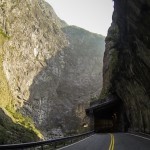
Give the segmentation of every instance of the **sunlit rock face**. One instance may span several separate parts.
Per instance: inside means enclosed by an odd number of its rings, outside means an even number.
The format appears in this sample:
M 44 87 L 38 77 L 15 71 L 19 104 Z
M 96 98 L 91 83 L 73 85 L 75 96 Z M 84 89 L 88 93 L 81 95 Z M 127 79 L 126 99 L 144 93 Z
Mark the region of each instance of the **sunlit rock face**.
M 103 81 L 103 89 L 100 97 L 106 97 L 111 94 L 117 94 L 121 99 L 124 103 L 125 108 L 128 119 L 130 123 L 130 129 L 136 131 L 140 131 L 150 133 L 150 72 L 150 31 L 149 27 L 150 21 L 150 0 L 114 0 L 114 6 L 113 21 L 109 29 L 108 34 L 106 40 L 106 48 L 104 56 Z
M 3 71 L 10 90 L 13 97 L 11 104 L 20 111 L 23 115 L 31 117 L 37 126 L 47 138 L 54 135 L 61 135 L 65 133 L 75 133 L 84 131 L 83 125 L 87 123 L 88 120 L 85 116 L 85 109 L 88 105 L 91 98 L 97 96 L 101 90 L 102 80 L 102 60 L 104 49 L 104 37 L 100 35 L 91 33 L 83 29 L 73 26 L 68 26 L 66 23 L 59 19 L 49 4 L 42 0 L 22 0 L 18 1 L 4 0 L 0 2 L 0 28 L 8 37 L 2 47 L 3 51 L 2 58 L 3 58 L 2 65 Z M 11 102 L 9 100 L 6 105 Z
M 0 138 L 0 142 L 1 146 L 3 144 L 9 144 L 14 143 L 14 144 L 22 142 L 29 142 L 38 141 L 40 140 L 34 132 L 18 124 L 15 124 L 7 114 L 6 116 L 6 112 L 0 108 L 0 136 L 1 134 Z

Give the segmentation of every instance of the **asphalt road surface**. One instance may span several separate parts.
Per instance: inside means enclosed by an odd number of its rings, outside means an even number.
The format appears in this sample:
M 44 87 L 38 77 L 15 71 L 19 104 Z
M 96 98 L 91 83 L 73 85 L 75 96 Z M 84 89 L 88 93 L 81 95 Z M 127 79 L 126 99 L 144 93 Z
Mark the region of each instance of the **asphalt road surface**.
M 95 134 L 83 140 L 66 147 L 59 149 L 60 150 L 150 150 L 150 139 L 135 135 L 126 133 L 117 133 L 113 134 L 107 133 L 109 134 Z

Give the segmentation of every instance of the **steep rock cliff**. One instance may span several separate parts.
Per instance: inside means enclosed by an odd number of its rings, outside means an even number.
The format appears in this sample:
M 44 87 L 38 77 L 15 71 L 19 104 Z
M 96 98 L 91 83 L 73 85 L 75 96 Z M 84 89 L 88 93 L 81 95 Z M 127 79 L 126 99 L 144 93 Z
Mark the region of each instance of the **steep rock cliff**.
M 108 34 L 106 38 L 106 48 L 104 56 L 103 79 L 103 89 L 101 93 L 101 98 L 104 98 L 112 94 L 116 94 L 123 101 L 125 109 L 126 114 L 130 125 L 129 128 L 135 131 L 140 131 L 150 133 L 150 77 L 149 79 L 150 73 L 150 37 L 150 31 L 149 27 L 150 19 L 149 15 L 150 15 L 150 0 L 114 0 L 114 6 L 113 21 L 109 29 Z
M 61 135 L 68 133 L 80 132 L 84 130 L 83 126 L 88 120 L 85 115 L 84 109 L 88 106 L 90 99 L 98 95 L 101 89 L 102 75 L 102 60 L 104 49 L 104 37 L 100 35 L 94 34 L 80 28 L 72 26 L 68 26 L 65 22 L 59 19 L 49 4 L 42 0 L 19 0 L 21 1 L 2 0 L 0 3 L 0 36 L 2 37 L 0 41 L 1 50 L 1 56 L 0 65 L 1 69 L 0 76 L 2 83 L 3 83 L 0 88 L 2 97 L 0 99 L 0 106 L 6 110 L 17 120 L 15 110 L 19 113 L 21 112 L 24 116 L 30 117 L 34 122 L 36 126 L 46 137 L 50 138 L 51 135 Z M 25 125 L 22 123 L 26 122 L 21 120 L 21 124 Z
M 91 98 L 97 96 L 101 90 L 102 78 L 102 61 L 104 46 L 104 37 L 89 32 L 80 28 L 72 26 L 68 26 L 61 29 L 69 42 L 69 45 L 61 50 L 57 55 L 47 60 L 46 61 L 47 65 L 40 71 L 34 79 L 32 84 L 30 87 L 30 95 L 29 100 L 25 103 L 23 111 L 32 117 L 35 121 L 38 127 L 43 131 L 50 136 L 54 134 L 62 134 L 62 133 L 71 134 L 77 132 L 82 132 L 86 129 L 82 125 L 88 123 L 85 113 L 85 108 L 88 107 Z
M 33 131 L 33 130 L 28 129 L 21 125 L 17 124 L 15 124 L 12 120 L 12 118 L 10 118 L 6 110 L 2 110 L 0 107 L 0 144 L 5 144 L 18 143 L 27 142 L 36 141 L 40 140 L 37 136 Z M 27 121 L 26 123 L 28 123 Z

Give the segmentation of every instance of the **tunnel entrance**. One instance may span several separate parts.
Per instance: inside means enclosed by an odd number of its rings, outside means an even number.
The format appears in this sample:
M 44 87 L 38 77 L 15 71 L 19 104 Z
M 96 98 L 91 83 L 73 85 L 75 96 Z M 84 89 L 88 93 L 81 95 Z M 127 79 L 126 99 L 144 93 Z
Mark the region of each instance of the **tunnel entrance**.
M 98 101 L 94 101 L 96 102 L 91 103 L 91 107 L 87 109 L 86 110 L 86 114 L 90 117 L 91 123 L 91 128 L 94 128 L 94 131 L 97 132 L 112 132 L 127 131 L 129 125 L 128 124 L 127 118 L 125 114 L 124 107 L 123 109 L 123 104 L 119 98 L 117 97 L 112 96 L 107 99 L 103 100 L 105 102 Z
M 119 101 L 115 102 L 113 101 L 111 104 L 110 102 L 104 105 L 103 106 L 103 107 L 98 108 L 94 110 L 94 128 L 96 132 L 114 132 L 118 131 L 120 127 L 119 127 L 121 116 L 120 117 L 121 112 L 121 108 L 120 110 L 121 105 Z

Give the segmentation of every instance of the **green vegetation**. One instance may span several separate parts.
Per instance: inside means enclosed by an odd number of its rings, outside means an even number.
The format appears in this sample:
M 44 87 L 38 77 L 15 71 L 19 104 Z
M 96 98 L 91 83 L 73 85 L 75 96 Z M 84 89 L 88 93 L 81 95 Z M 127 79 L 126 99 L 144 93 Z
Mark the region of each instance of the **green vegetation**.
M 9 39 L 9 36 L 8 35 L 4 33 L 2 29 L 0 29 L 0 35 L 4 37 L 2 38 L 0 38 L 1 39 Z
M 43 137 L 43 136 L 40 132 L 40 131 L 35 128 L 34 123 L 31 118 L 23 116 L 20 112 L 14 110 L 14 108 L 12 108 L 9 106 L 7 106 L 6 109 L 8 113 L 8 114 L 15 123 L 19 124 L 28 129 L 35 132 L 38 137 L 42 139 Z
M 92 102 L 98 100 L 98 97 L 91 97 L 90 101 Z
M 3 48 L 5 41 L 9 40 L 9 38 L 0 28 L 0 108 L 4 109 L 0 111 L 0 134 L 4 136 L 0 136 L 0 143 L 2 144 L 7 143 L 11 143 L 11 142 L 15 143 L 15 141 L 17 142 L 21 142 L 34 141 L 40 138 L 43 138 L 42 134 L 36 129 L 33 122 L 30 118 L 26 117 L 24 117 L 21 113 L 17 112 L 13 106 L 14 101 L 15 101 L 9 88 L 9 86 L 3 70 L 3 60 L 5 52 Z
M 27 142 L 34 141 L 38 140 L 38 138 L 36 134 L 31 130 L 27 129 L 22 126 L 18 124 L 15 124 L 12 120 L 5 112 L 6 111 L 3 111 L 0 107 L 0 135 L 4 135 L 2 136 L 0 136 L 0 144 L 4 144 L 9 143 L 7 144 L 14 143 Z
M 108 95 L 108 90 L 104 89 L 104 87 L 103 87 L 100 95 L 100 99 L 103 99 L 107 97 Z
M 7 105 L 7 104 L 11 103 L 12 99 L 12 98 L 9 88 L 5 75 L 3 69 L 3 62 L 4 52 L 3 47 L 2 47 L 5 41 L 8 40 L 8 36 L 0 29 L 0 96 L 1 94 L 0 99 L 0 107 L 6 107 Z

